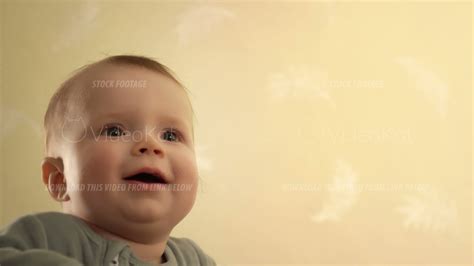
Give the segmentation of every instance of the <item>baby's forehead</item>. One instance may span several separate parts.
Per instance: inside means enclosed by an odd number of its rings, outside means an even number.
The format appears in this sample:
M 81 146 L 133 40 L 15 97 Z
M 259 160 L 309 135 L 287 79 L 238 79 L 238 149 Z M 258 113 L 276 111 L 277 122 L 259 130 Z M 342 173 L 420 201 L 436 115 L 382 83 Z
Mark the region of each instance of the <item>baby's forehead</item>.
M 141 67 L 125 65 L 104 64 L 91 67 L 81 78 L 80 85 L 84 91 L 84 111 L 89 113 L 102 112 L 109 110 L 131 110 L 149 107 L 156 108 L 156 112 L 161 112 L 172 109 L 176 116 L 181 116 L 192 119 L 192 108 L 187 94 L 184 88 L 172 79 L 158 72 Z

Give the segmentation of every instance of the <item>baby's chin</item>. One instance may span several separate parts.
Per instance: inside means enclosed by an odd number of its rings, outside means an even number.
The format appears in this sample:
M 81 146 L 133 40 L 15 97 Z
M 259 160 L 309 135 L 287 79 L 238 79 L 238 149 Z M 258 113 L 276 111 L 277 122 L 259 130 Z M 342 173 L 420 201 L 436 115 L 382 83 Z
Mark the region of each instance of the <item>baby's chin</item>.
M 138 204 L 134 203 L 123 204 L 119 208 L 122 218 L 131 223 L 137 223 L 141 224 L 146 223 L 155 223 L 161 220 L 169 218 L 172 214 L 172 209 L 166 202 L 162 202 L 150 199 L 142 199 Z

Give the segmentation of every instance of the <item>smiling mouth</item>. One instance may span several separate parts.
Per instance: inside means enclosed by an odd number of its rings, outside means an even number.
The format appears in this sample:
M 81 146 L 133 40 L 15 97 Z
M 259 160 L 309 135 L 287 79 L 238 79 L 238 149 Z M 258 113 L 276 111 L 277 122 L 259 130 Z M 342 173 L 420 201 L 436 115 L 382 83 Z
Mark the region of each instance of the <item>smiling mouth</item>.
M 135 175 L 134 175 L 124 178 L 124 180 L 131 181 L 136 181 L 144 183 L 153 183 L 166 184 L 166 181 L 160 176 L 155 175 L 148 173 L 140 173 Z

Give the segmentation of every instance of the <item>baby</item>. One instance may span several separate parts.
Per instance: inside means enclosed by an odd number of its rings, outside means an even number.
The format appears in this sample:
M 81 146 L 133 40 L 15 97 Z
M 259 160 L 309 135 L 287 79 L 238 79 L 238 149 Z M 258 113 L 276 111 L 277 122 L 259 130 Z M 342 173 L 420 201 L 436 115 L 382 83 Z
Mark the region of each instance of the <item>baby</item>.
M 44 118 L 45 136 L 45 157 L 42 164 L 42 179 L 52 197 L 61 203 L 62 212 L 44 212 L 21 217 L 0 232 L 0 265 L 215 265 L 214 260 L 208 256 L 191 239 L 170 237 L 171 231 L 191 210 L 195 200 L 198 182 L 198 175 L 194 147 L 193 110 L 185 89 L 167 67 L 149 58 L 138 56 L 120 55 L 107 58 L 79 69 L 73 76 L 63 83 L 51 99 Z

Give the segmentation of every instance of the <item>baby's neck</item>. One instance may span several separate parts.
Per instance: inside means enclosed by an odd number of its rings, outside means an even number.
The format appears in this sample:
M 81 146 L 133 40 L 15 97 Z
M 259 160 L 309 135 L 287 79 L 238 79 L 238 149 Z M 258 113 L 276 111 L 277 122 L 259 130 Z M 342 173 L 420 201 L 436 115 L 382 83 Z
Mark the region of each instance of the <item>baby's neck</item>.
M 103 229 L 93 224 L 86 221 L 89 226 L 97 233 L 102 236 L 108 239 L 123 241 L 129 245 L 133 252 L 136 257 L 145 262 L 150 263 L 154 265 L 158 265 L 165 262 L 164 255 L 164 251 L 166 246 L 167 240 L 161 241 L 155 242 L 157 243 L 147 244 L 139 243 L 114 234 Z

